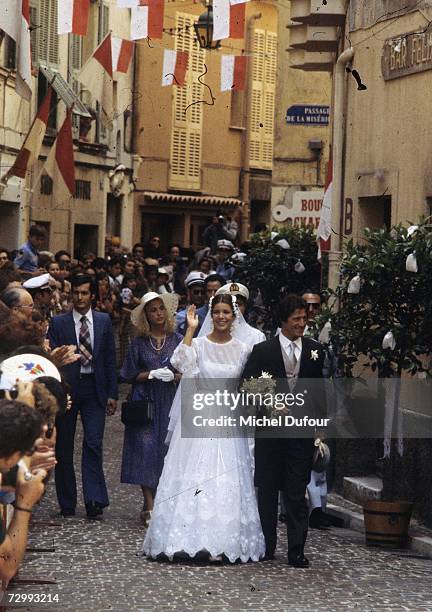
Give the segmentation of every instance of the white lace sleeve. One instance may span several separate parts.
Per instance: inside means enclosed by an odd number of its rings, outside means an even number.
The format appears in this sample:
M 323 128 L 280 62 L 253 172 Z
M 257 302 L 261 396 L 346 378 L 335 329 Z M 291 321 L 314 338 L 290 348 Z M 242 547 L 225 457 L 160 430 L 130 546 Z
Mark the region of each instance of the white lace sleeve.
M 193 341 L 192 346 L 188 346 L 182 342 L 176 348 L 171 358 L 171 363 L 174 368 L 184 375 L 191 377 L 196 376 L 199 372 L 197 360 L 197 349 L 195 341 Z

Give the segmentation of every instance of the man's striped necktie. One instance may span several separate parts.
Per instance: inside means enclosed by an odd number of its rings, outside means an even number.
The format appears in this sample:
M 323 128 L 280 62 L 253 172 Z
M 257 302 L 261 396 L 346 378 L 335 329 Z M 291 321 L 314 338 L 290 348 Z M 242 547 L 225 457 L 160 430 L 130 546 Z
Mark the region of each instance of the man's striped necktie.
M 90 366 L 92 361 L 92 352 L 91 339 L 89 330 L 88 323 L 86 316 L 82 316 L 80 320 L 81 322 L 81 326 L 79 334 L 79 350 L 81 354 L 81 364 L 84 366 Z

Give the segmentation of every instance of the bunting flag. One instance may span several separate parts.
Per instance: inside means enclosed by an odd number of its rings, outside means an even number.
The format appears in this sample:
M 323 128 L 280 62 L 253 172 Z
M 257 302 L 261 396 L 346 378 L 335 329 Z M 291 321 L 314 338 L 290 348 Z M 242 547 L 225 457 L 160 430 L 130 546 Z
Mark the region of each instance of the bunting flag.
M 90 0 L 57 0 L 58 27 L 57 32 L 60 35 L 71 33 L 82 36 L 86 36 L 88 25 L 90 4 Z
M 317 231 L 317 239 L 318 249 L 317 258 L 320 262 L 322 257 L 322 252 L 331 250 L 331 234 L 332 204 L 332 199 L 333 195 L 332 190 L 332 160 L 330 156 L 328 164 L 325 189 L 318 228 Z
M 240 39 L 244 37 L 245 20 L 246 10 L 246 2 L 250 0 L 213 0 L 213 17 L 214 23 L 213 36 L 213 40 L 220 40 L 230 38 Z
M 50 176 L 53 181 L 53 198 L 56 203 L 65 202 L 75 194 L 75 183 L 74 162 L 72 132 L 72 109 L 68 109 L 65 120 L 50 151 L 46 162 L 43 169 Z
M 117 7 L 120 8 L 133 8 L 139 5 L 139 0 L 117 0 Z
M 91 94 L 94 100 L 98 102 L 102 111 L 101 117 L 103 122 L 106 124 L 112 121 L 114 112 L 113 109 L 113 69 L 112 52 L 111 33 L 108 33 L 94 52 L 84 65 L 77 78 Z
M 221 91 L 227 91 L 235 89 L 238 90 L 244 90 L 246 85 L 247 63 L 247 56 L 223 55 L 221 57 Z
M 175 84 L 182 87 L 185 83 L 185 80 L 188 62 L 188 53 L 183 51 L 168 50 L 164 49 L 162 82 L 162 86 L 169 86 Z
M 113 71 L 124 73 L 128 73 L 129 66 L 133 55 L 134 43 L 135 42 L 126 40 L 112 36 L 111 39 L 112 65 Z
M 131 21 L 131 40 L 137 40 L 148 37 L 156 39 L 163 39 L 164 0 L 138 0 L 136 8 L 132 8 Z
M 29 0 L 0 0 L 0 28 L 16 42 L 16 64 L 17 68 L 16 83 L 15 87 L 18 94 L 27 100 L 31 100 L 32 90 L 31 59 L 30 26 L 30 15 Z
M 13 165 L 9 170 L 5 176 L 6 179 L 12 176 L 16 176 L 20 178 L 25 178 L 27 170 L 28 172 L 38 159 L 42 146 L 48 121 L 51 104 L 52 94 L 52 90 L 50 86 L 46 95 L 39 109 Z

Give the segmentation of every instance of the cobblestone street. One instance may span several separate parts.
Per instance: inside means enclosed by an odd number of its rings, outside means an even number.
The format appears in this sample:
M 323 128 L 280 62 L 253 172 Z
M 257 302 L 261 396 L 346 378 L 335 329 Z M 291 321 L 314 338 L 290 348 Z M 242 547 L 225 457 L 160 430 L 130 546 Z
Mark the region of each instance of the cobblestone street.
M 40 585 L 13 585 L 8 592 L 16 594 L 43 593 L 59 596 L 56 604 L 37 604 L 31 609 L 93 610 L 158 610 L 162 609 L 191 610 L 349 610 L 432 610 L 431 560 L 403 551 L 383 551 L 365 547 L 361 533 L 333 528 L 330 532 L 310 531 L 306 553 L 313 565 L 308 571 L 289 568 L 285 561 L 286 537 L 281 529 L 278 553 L 275 561 L 256 564 L 215 566 L 209 565 L 156 563 L 138 555 L 144 532 L 139 520 L 141 496 L 137 488 L 119 484 L 119 478 L 123 429 L 118 415 L 108 420 L 105 449 L 105 463 L 111 502 L 102 522 L 87 522 L 82 505 L 76 518 L 67 519 L 52 518 L 57 509 L 54 486 L 51 482 L 41 508 L 36 512 L 29 544 L 30 548 L 45 549 L 55 548 L 54 552 L 28 552 L 19 579 L 42 579 L 55 580 L 56 584 Z

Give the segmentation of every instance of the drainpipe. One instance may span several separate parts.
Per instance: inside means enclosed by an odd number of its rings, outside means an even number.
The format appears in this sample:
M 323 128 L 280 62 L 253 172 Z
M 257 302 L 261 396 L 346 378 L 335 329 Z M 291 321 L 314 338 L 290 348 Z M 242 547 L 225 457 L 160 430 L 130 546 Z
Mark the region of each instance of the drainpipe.
M 250 166 L 249 162 L 250 154 L 250 130 L 251 100 L 252 66 L 253 59 L 251 55 L 253 43 L 253 29 L 255 22 L 262 17 L 262 13 L 256 13 L 247 18 L 247 23 L 246 44 L 245 51 L 249 58 L 247 65 L 248 71 L 244 105 L 243 111 L 245 116 L 245 126 L 243 142 L 243 160 L 241 174 L 241 200 L 245 203 L 241 212 L 240 241 L 241 243 L 247 240 L 249 232 L 250 212 L 249 206 L 250 194 Z
M 333 141 L 333 174 L 331 226 L 334 232 L 331 237 L 331 249 L 329 253 L 329 275 L 328 284 L 331 289 L 336 289 L 339 283 L 339 269 L 342 247 L 343 190 L 343 173 L 344 165 L 343 152 L 345 132 L 347 80 L 346 69 L 347 64 L 353 60 L 355 50 L 351 47 L 344 50 L 337 59 L 335 70 L 334 83 Z

